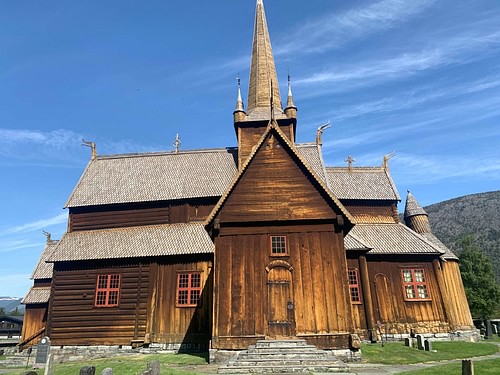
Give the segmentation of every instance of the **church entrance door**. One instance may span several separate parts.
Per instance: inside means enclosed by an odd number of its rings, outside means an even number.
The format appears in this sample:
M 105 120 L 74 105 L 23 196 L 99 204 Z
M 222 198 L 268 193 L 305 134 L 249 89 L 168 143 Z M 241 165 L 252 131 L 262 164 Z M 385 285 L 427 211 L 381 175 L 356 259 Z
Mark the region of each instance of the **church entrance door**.
M 294 307 L 292 299 L 292 276 L 289 269 L 282 267 L 274 267 L 269 270 L 268 275 L 267 287 L 268 295 L 268 338 L 287 338 L 295 336 L 295 328 Z

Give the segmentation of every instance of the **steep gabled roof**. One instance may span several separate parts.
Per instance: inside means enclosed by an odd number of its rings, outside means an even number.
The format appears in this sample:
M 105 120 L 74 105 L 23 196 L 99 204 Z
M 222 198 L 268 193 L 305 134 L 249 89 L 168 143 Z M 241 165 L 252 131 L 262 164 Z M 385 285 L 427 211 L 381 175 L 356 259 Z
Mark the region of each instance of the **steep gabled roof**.
M 428 215 L 424 209 L 417 201 L 413 195 L 412 195 L 409 190 L 407 193 L 407 197 L 405 206 L 404 217 L 405 219 L 412 216 L 417 215 L 423 215 L 428 216 Z
M 264 141 L 271 132 L 279 139 L 298 160 L 300 164 L 304 167 L 313 179 L 320 187 L 326 195 L 331 201 L 331 203 L 339 209 L 347 220 L 346 225 L 348 227 L 353 225 L 354 219 L 348 211 L 332 193 L 324 181 L 307 162 L 294 145 L 294 144 L 290 142 L 286 136 L 281 130 L 276 122 L 271 120 L 266 130 L 252 152 L 244 163 L 239 172 L 235 177 L 210 214 L 207 218 L 205 222 L 206 227 L 211 226 L 215 218 L 230 195 L 246 171 L 254 157 L 263 145 Z
M 329 185 L 334 194 L 340 199 L 351 200 L 369 199 L 370 200 L 393 200 L 400 201 L 401 199 L 394 183 L 387 169 L 383 167 L 326 167 L 326 171 Z
M 98 259 L 112 259 L 179 255 L 213 253 L 213 243 L 204 228 L 202 223 L 180 223 L 174 224 L 130 227 L 114 229 L 80 231 L 65 233 L 54 251 L 47 261 L 51 262 L 91 260 Z
M 396 223 L 392 224 L 356 224 L 350 232 L 359 238 L 371 248 L 368 254 L 433 254 L 440 255 L 444 254 L 444 250 L 439 248 L 422 236 L 413 231 L 401 223 Z
M 55 249 L 58 241 L 54 240 L 48 240 L 36 266 L 32 274 L 31 279 L 48 279 L 52 278 L 53 270 L 53 265 L 49 263 L 45 263 Z
M 235 160 L 235 149 L 225 149 L 203 150 L 198 151 L 150 153 L 103 156 L 99 156 L 90 162 L 66 203 L 66 207 L 70 207 L 152 201 L 221 196 L 237 171 Z

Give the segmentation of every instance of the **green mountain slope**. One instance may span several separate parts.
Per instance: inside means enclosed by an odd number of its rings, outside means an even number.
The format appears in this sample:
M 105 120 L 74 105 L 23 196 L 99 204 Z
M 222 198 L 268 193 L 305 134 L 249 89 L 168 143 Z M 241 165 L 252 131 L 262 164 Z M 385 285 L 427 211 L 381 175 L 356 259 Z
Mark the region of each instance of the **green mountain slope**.
M 465 234 L 473 234 L 476 238 L 478 244 L 481 249 L 491 260 L 497 281 L 500 282 L 500 191 L 469 195 L 445 201 L 425 207 L 424 208 L 428 214 L 433 233 L 444 243 L 458 255 L 460 255 L 460 248 L 458 245 L 458 241 L 461 236 Z

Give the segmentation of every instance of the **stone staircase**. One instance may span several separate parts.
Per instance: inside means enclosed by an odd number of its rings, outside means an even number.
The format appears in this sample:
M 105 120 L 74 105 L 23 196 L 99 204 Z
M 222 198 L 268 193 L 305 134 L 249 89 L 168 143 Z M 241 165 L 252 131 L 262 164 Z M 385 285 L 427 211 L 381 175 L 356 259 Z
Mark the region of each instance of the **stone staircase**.
M 26 351 L 20 353 L 16 353 L 13 355 L 8 355 L 4 360 L 0 361 L 0 368 L 20 368 L 28 366 L 30 369 L 34 362 L 36 355 L 35 351 L 30 354 Z
M 306 340 L 259 340 L 256 344 L 249 347 L 248 350 L 242 351 L 229 360 L 228 364 L 219 368 L 217 373 L 224 374 L 272 373 L 300 373 L 323 372 L 348 372 L 349 370 L 346 364 L 338 359 L 330 352 L 317 349 L 315 346 L 307 344 Z

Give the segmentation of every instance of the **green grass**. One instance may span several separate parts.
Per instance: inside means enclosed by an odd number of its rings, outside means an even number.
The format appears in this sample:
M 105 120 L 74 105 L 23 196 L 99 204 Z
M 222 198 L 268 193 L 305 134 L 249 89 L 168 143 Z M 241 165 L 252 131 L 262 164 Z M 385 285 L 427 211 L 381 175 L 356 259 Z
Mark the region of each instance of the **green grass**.
M 383 348 L 381 344 L 364 344 L 361 349 L 364 361 L 369 363 L 392 364 L 410 364 L 434 361 L 468 358 L 472 357 L 483 356 L 496 353 L 499 349 L 498 345 L 491 343 L 452 342 L 433 342 L 433 352 L 428 352 L 407 347 L 400 342 L 395 343 L 385 343 Z
M 399 373 L 406 375 L 433 375 L 437 374 L 442 375 L 452 375 L 461 374 L 461 362 L 457 363 L 452 363 L 444 365 L 434 366 L 426 369 L 416 370 L 405 372 Z M 474 361 L 474 371 L 476 375 L 498 375 L 500 371 L 500 359 L 494 359 L 492 360 Z
M 143 372 L 147 367 L 147 363 L 156 360 L 160 361 L 161 375 L 192 375 L 197 374 L 193 368 L 189 369 L 192 366 L 203 365 L 207 363 L 206 355 L 170 354 L 159 354 L 155 355 L 135 355 L 87 361 L 58 364 L 54 365 L 54 375 L 71 375 L 78 374 L 81 368 L 85 366 L 96 366 L 96 374 L 101 374 L 102 370 L 109 367 L 113 369 L 113 374 L 134 375 Z M 18 369 L 18 371 L 10 373 L 12 375 L 21 375 L 26 369 Z M 36 372 L 41 375 L 44 373 L 42 369 Z M 180 369 L 181 365 L 185 369 Z

